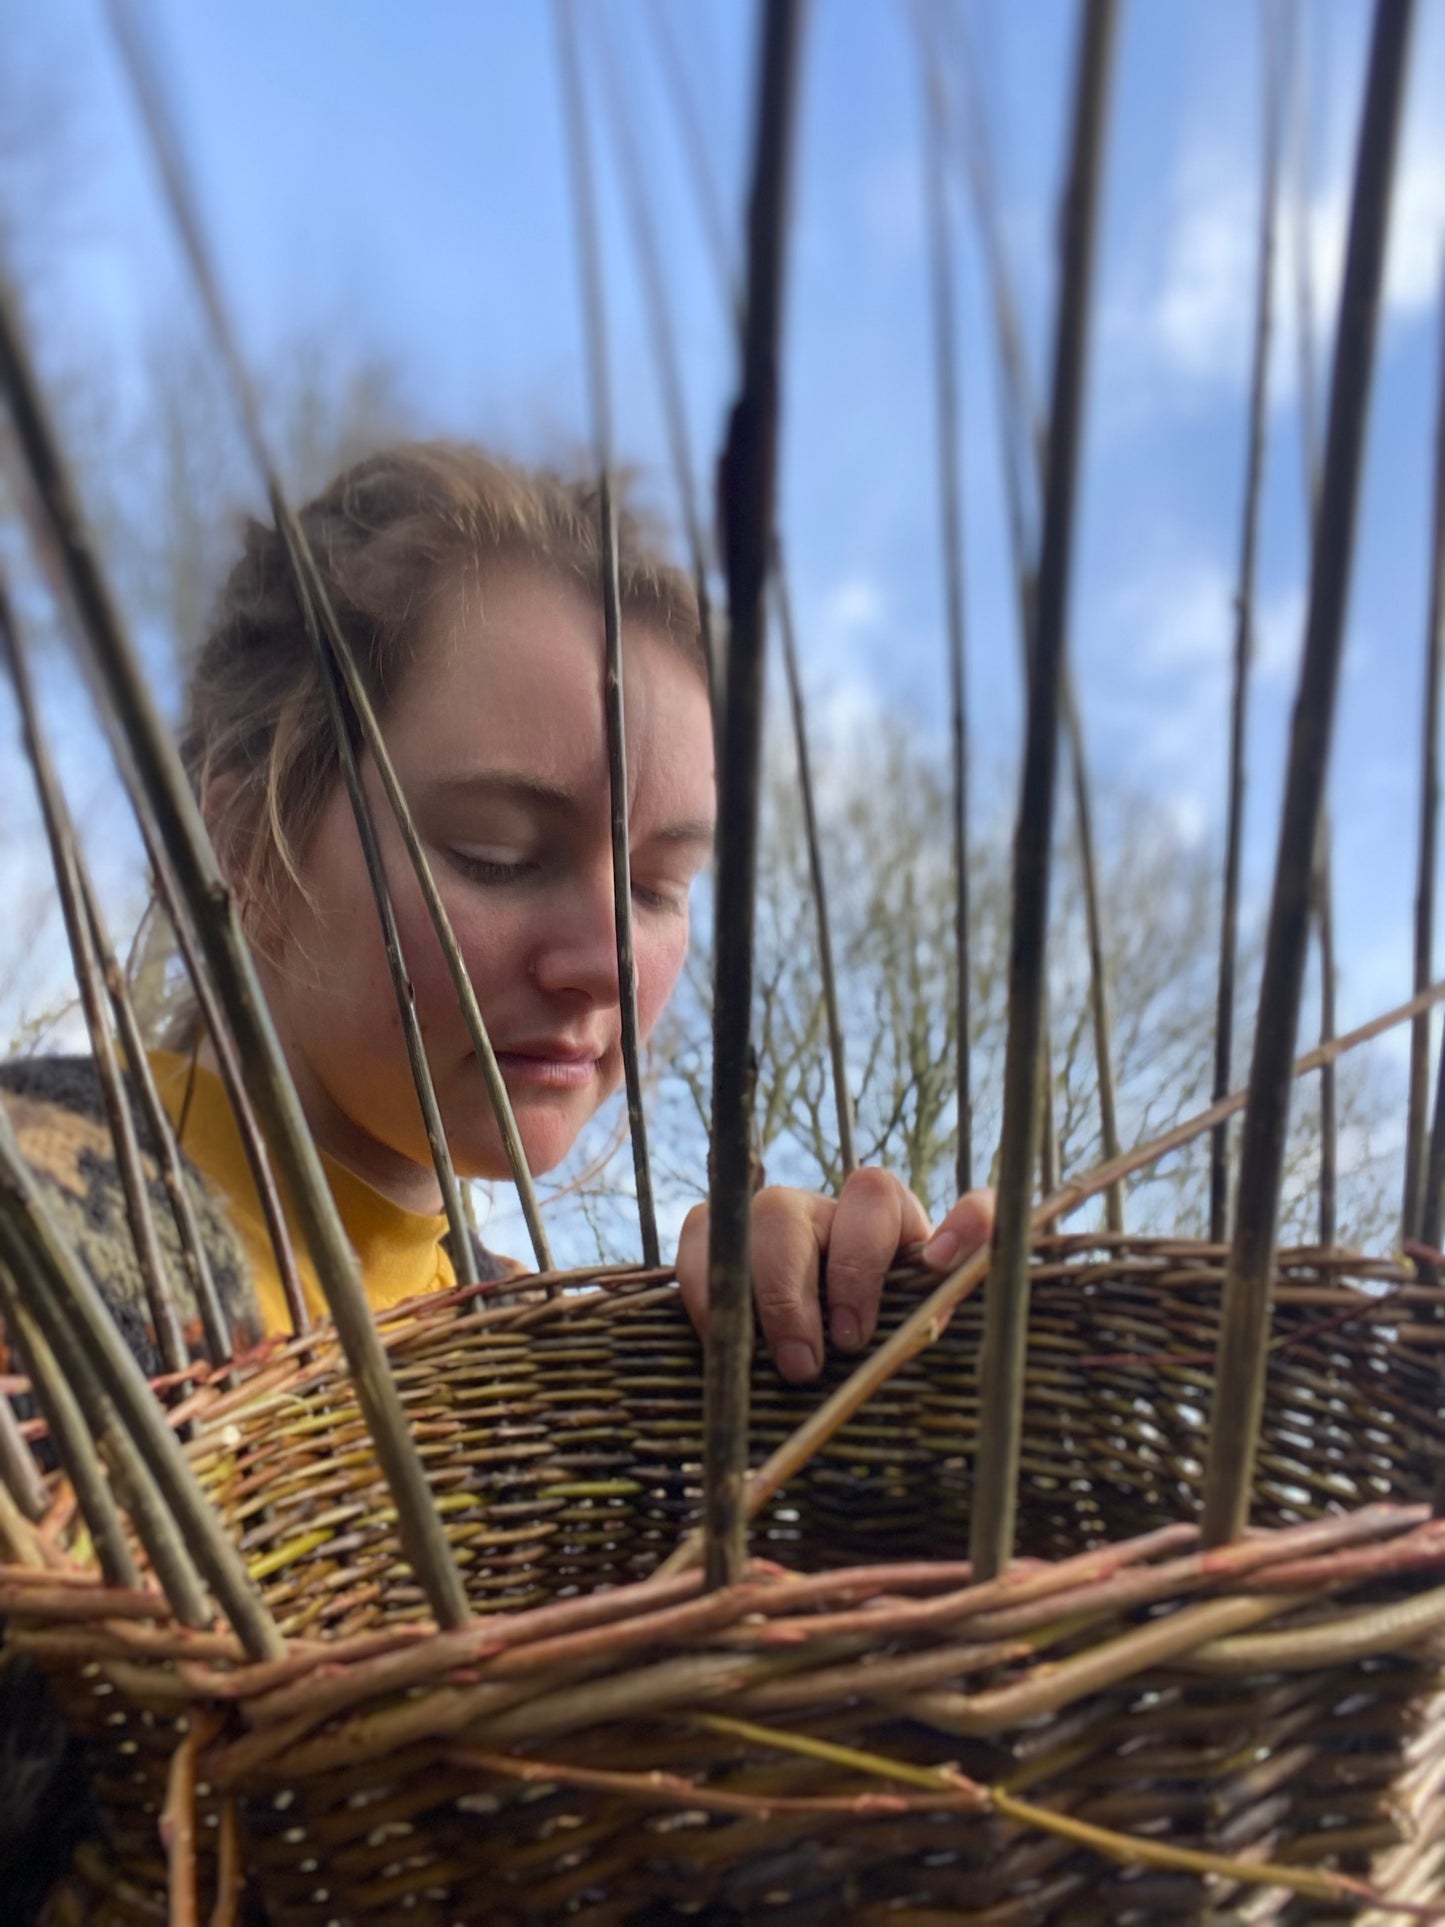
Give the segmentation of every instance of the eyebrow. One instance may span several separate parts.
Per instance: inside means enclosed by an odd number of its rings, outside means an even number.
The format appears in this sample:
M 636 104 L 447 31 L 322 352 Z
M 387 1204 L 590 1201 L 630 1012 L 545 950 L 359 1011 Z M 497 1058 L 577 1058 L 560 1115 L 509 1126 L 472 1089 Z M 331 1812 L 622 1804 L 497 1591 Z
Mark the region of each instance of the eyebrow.
M 576 796 L 564 787 L 551 783 L 528 772 L 499 770 L 476 772 L 459 776 L 437 778 L 435 788 L 455 792 L 473 792 L 517 798 L 559 814 L 576 812 Z M 663 826 L 651 840 L 677 845 L 701 845 L 712 848 L 715 838 L 715 823 L 705 818 L 688 818 Z

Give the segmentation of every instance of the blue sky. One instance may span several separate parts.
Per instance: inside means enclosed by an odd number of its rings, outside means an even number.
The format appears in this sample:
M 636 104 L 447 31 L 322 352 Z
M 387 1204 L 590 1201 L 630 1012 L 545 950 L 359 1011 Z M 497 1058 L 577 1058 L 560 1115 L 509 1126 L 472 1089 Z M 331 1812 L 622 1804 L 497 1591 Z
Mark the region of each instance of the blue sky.
M 551 12 L 540 0 L 398 5 L 379 0 L 164 0 L 152 12 L 228 291 L 250 350 L 269 355 L 300 322 L 393 357 L 424 421 L 531 453 L 579 443 L 587 430 L 580 325 Z M 1242 483 L 1258 176 L 1260 32 L 1254 0 L 1140 0 L 1124 11 L 1109 157 L 1071 638 L 1092 761 L 1104 780 L 1138 789 L 1191 836 L 1220 842 L 1232 595 Z M 816 0 L 809 23 L 784 391 L 783 512 L 809 686 L 822 721 L 844 722 L 885 703 L 931 734 L 942 717 L 945 686 L 916 60 L 907 7 L 892 0 Z M 1397 195 L 1334 769 L 1342 1022 L 1356 1022 L 1406 995 L 1440 276 L 1445 237 L 1445 0 L 1422 5 Z M 75 63 L 87 152 L 81 222 L 63 231 L 55 264 L 75 353 L 93 341 L 124 381 L 125 352 L 182 286 L 95 0 L 20 0 L 26 58 Z M 1077 9 L 1063 0 L 980 0 L 968 15 L 989 87 L 1007 232 L 1041 386 L 1053 310 L 1051 241 Z M 1283 228 L 1259 588 L 1260 653 L 1251 728 L 1247 889 L 1257 905 L 1266 889 L 1304 596 L 1302 475 L 1287 213 Z M 991 351 L 971 229 L 960 218 L 967 595 L 973 731 L 986 781 L 1019 734 L 1019 685 L 995 442 Z M 646 0 L 580 0 L 615 31 L 665 233 L 700 468 L 708 475 L 733 375 L 727 324 L 660 83 Z M 1315 149 L 1308 221 L 1322 318 L 1334 308 L 1369 10 L 1360 0 L 1309 0 L 1306 10 Z M 730 216 L 739 216 L 748 129 L 753 8 L 739 0 L 663 0 L 693 79 Z M 632 262 L 610 173 L 603 189 L 618 444 L 661 475 L 663 439 Z

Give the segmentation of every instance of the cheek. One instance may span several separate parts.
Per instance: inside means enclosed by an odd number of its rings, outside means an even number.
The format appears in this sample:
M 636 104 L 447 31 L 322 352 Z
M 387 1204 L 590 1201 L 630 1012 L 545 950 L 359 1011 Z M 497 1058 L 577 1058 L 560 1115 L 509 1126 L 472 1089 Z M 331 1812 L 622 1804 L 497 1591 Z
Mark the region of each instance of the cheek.
M 665 926 L 645 934 L 638 928 L 635 938 L 638 993 L 638 1018 L 640 1031 L 644 1038 L 651 1032 L 671 996 L 682 970 L 688 950 L 689 926 L 686 916 L 667 920 Z

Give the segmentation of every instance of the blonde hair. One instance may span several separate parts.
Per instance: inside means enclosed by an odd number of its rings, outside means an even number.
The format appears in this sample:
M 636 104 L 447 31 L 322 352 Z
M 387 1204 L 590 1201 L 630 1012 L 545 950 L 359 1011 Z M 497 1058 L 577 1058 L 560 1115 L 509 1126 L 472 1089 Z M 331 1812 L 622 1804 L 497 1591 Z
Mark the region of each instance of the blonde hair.
M 438 441 L 394 446 L 347 469 L 299 515 L 346 640 L 381 718 L 410 666 L 428 645 L 443 612 L 507 567 L 527 568 L 601 598 L 602 552 L 596 486 L 506 462 L 469 445 Z M 181 753 L 188 774 L 207 811 L 209 828 L 253 930 L 260 910 L 275 902 L 283 878 L 299 882 L 299 860 L 339 773 L 338 753 L 313 652 L 308 644 L 281 539 L 273 528 L 252 521 L 193 672 Z M 695 593 L 690 577 L 664 560 L 653 534 L 637 514 L 623 506 L 618 513 L 619 588 L 623 619 L 644 622 L 675 640 L 706 676 Z

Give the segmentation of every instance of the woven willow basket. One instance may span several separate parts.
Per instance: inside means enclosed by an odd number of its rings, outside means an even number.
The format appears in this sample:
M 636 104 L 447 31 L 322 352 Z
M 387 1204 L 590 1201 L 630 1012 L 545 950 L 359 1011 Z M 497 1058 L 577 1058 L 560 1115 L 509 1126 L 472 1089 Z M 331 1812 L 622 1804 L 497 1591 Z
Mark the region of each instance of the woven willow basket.
M 1437 1380 L 1444 1293 L 1401 1267 L 1300 1250 L 1283 1255 L 1255 1518 L 1260 1528 L 1228 1550 L 1200 1555 L 1193 1526 L 1224 1252 L 1213 1245 L 1078 1237 L 1051 1241 L 1036 1257 L 1019 1558 L 1002 1579 L 972 1587 L 964 1566 L 982 1300 L 966 1300 L 938 1341 L 897 1374 L 758 1518 L 746 1583 L 706 1595 L 695 1572 L 649 1578 L 698 1513 L 702 1357 L 669 1284 L 618 1274 L 588 1290 L 424 1302 L 384 1320 L 385 1339 L 478 1619 L 458 1634 L 429 1627 L 343 1365 L 328 1334 L 251 1357 L 229 1385 L 205 1384 L 186 1409 L 206 1419 L 189 1454 L 291 1646 L 284 1662 L 248 1665 L 231 1636 L 179 1629 L 156 1593 L 107 1593 L 88 1565 L 66 1480 L 56 1477 L 45 1537 L 59 1561 L 0 1575 L 10 1638 L 47 1670 L 91 1758 L 106 1829 L 51 1910 L 55 1922 L 514 1923 L 732 1922 L 1007 1923 L 1427 1917 L 1441 1892 L 1445 1523 L 1430 1517 L 1442 1433 Z M 764 1456 L 818 1401 L 758 1364 L 754 1453 Z M 887 1292 L 885 1332 L 934 1280 L 903 1271 Z

